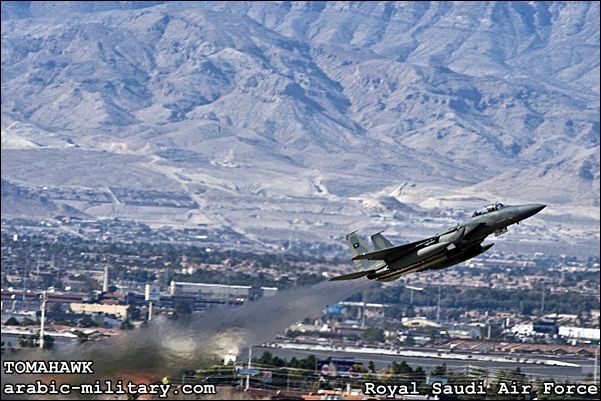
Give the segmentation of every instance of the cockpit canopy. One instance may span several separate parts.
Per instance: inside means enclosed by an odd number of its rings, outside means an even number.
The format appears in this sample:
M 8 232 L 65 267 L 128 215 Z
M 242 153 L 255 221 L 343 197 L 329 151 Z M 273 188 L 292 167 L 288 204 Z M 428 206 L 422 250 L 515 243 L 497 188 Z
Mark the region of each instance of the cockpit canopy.
M 473 213 L 472 217 L 474 217 L 486 214 L 495 211 L 505 208 L 506 206 L 501 203 L 495 203 L 497 204 L 492 204 L 484 206 L 480 208 Z

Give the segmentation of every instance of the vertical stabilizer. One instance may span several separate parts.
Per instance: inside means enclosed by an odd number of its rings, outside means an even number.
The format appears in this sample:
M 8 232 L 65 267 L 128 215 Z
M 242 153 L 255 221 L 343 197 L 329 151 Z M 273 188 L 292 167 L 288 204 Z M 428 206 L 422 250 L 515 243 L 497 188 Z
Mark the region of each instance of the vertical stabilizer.
M 375 250 L 380 250 L 394 247 L 394 245 L 385 237 L 380 233 L 378 233 L 371 236 L 372 243 L 374 244 Z
M 362 254 L 367 253 L 374 251 L 363 239 L 356 234 L 356 232 L 352 232 L 346 236 L 347 243 L 351 251 L 352 257 Z M 354 260 L 354 263 L 357 268 L 361 270 L 369 270 L 378 269 L 385 266 L 387 264 L 383 261 L 358 260 Z

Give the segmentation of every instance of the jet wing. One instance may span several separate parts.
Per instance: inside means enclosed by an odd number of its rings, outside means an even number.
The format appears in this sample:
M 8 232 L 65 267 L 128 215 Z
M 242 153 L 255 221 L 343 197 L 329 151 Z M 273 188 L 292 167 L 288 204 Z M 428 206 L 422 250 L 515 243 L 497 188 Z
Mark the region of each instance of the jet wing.
M 465 240 L 469 240 L 479 232 L 481 228 L 485 226 L 486 224 L 482 222 L 481 222 L 474 225 L 467 225 L 465 226 L 465 230 L 463 238 Z
M 387 277 L 377 279 L 377 281 L 385 282 L 389 282 L 394 281 L 400 278 L 401 276 L 409 274 L 420 270 L 417 268 L 412 268 L 414 269 L 402 270 L 397 272 L 397 273 L 386 276 Z
M 336 281 L 351 280 L 359 278 L 367 275 L 370 273 L 374 272 L 376 270 L 368 270 L 366 271 L 360 271 L 331 278 L 329 281 Z
M 438 238 L 438 236 L 424 239 L 410 243 L 371 252 L 366 253 L 362 253 L 352 258 L 354 260 L 381 260 L 388 261 L 397 259 L 403 256 L 408 253 L 414 249 L 419 248 L 424 245 L 429 243 Z

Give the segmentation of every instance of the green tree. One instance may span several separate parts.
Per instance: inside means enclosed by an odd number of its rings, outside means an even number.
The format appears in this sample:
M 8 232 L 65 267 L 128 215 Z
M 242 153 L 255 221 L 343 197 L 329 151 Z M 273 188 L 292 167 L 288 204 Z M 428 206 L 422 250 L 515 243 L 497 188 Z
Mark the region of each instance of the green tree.
M 313 355 L 309 355 L 309 356 L 305 358 L 300 360 L 298 366 L 299 369 L 303 369 L 307 371 L 313 371 L 317 369 L 318 362 L 317 358 Z
M 396 375 L 409 375 L 413 373 L 413 369 L 405 362 L 407 361 L 403 361 L 400 363 L 396 363 L 398 362 L 394 361 L 391 366 L 392 373 Z
M 383 329 L 379 328 L 368 328 L 368 329 L 364 331 L 362 338 L 367 342 L 376 343 L 380 343 L 385 341 L 385 338 Z
M 60 303 L 53 303 L 50 309 L 49 314 L 49 315 L 55 322 L 63 320 L 65 316 L 65 312 L 64 312 Z
M 491 386 L 492 389 L 491 394 L 495 394 L 495 399 L 503 400 L 507 399 L 516 400 L 525 400 L 529 399 L 529 395 L 522 394 L 518 395 L 513 394 L 499 394 L 499 390 L 503 390 L 503 386 L 511 385 L 513 381 L 520 389 L 521 385 L 530 384 L 525 374 L 521 372 L 519 367 L 513 370 L 501 370 L 496 374 Z
M 447 372 L 447 367 L 446 362 L 441 365 L 435 367 L 434 370 L 431 371 L 431 376 L 441 377 L 445 377 Z
M 132 330 L 134 327 L 130 320 L 126 318 L 121 324 L 120 326 L 121 330 Z
M 88 315 L 84 315 L 82 319 L 80 320 L 79 325 L 82 327 L 87 328 L 96 327 L 97 325 L 97 323 Z
M 136 306 L 130 306 L 128 309 L 128 319 L 135 320 L 133 321 L 141 320 L 147 316 L 142 316 L 142 314 L 140 308 Z
M 49 335 L 44 335 L 44 349 L 51 349 L 54 347 L 55 343 L 54 337 L 53 337 Z
M 266 351 L 261 355 L 261 357 L 260 358 L 256 360 L 256 363 L 260 365 L 263 365 L 272 366 L 273 355 L 270 352 Z

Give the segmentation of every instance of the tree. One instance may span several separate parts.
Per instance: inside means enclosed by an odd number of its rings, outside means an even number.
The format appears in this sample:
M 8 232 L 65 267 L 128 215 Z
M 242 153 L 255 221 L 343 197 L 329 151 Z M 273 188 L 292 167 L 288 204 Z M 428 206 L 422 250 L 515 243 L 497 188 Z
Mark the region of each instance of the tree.
M 7 325 L 20 325 L 20 323 L 15 317 L 11 317 L 4 323 Z
M 278 367 L 282 367 L 286 366 L 286 362 L 282 359 L 276 356 L 272 360 L 272 365 Z
M 412 376 L 414 381 L 420 384 L 420 387 L 422 387 L 420 391 L 425 392 L 426 380 L 426 374 L 422 367 L 418 366 L 414 371 L 413 375 Z
M 519 367 L 514 370 L 500 370 L 496 375 L 492 383 L 492 393 L 496 395 L 496 399 L 501 399 L 524 400 L 529 399 L 529 395 L 519 394 L 520 395 L 510 394 L 502 394 L 504 393 L 499 391 L 502 390 L 502 386 L 506 386 L 514 382 L 517 384 L 518 388 L 529 383 L 529 382 L 525 374 L 521 372 L 521 370 Z
M 446 376 L 447 370 L 447 366 L 445 361 L 443 364 L 435 367 L 433 371 L 431 371 L 431 376 L 442 377 Z
M 376 371 L 374 362 L 371 359 L 368 363 L 368 368 L 367 368 L 369 373 L 375 373 L 375 371 Z
M 50 309 L 49 314 L 55 322 L 57 321 L 61 321 L 63 320 L 65 316 L 65 312 L 64 312 L 60 303 L 53 303 Z
M 97 325 L 97 323 L 88 315 L 84 315 L 84 316 L 80 321 L 80 326 L 85 328 L 96 327 Z
M 262 355 L 256 362 L 257 364 L 262 365 L 272 366 L 272 362 L 273 356 L 270 352 L 267 351 L 262 354 Z
M 141 320 L 146 317 L 142 315 L 140 308 L 136 306 L 130 306 L 128 309 L 128 318 L 135 321 L 140 320 Z
M 295 338 L 304 334 L 302 332 L 298 330 L 293 330 L 287 329 L 285 333 L 285 336 L 288 338 Z
M 182 300 L 178 302 L 177 302 L 175 306 L 175 309 L 178 314 L 183 315 L 187 315 L 192 313 L 192 308 L 191 301 L 186 300 Z
M 395 360 L 391 366 L 393 374 L 400 375 L 408 375 L 412 373 L 413 373 L 413 369 L 404 361 L 400 362 L 402 363 L 397 363 Z
M 125 319 L 121 324 L 120 326 L 121 330 L 130 330 L 134 328 L 135 327 L 133 325 L 129 319 Z
M 309 371 L 313 371 L 317 369 L 318 362 L 317 358 L 313 355 L 309 355 L 309 356 L 305 358 L 300 360 L 298 366 L 301 369 Z
M 364 331 L 362 338 L 367 342 L 378 343 L 384 342 L 385 338 L 383 329 L 379 328 L 370 328 Z
M 44 349 L 50 349 L 54 347 L 55 342 L 54 337 L 53 337 L 49 335 L 44 335 Z
M 27 337 L 24 335 L 19 335 L 18 339 L 18 343 L 19 347 L 27 347 L 31 346 L 30 343 L 31 340 Z

